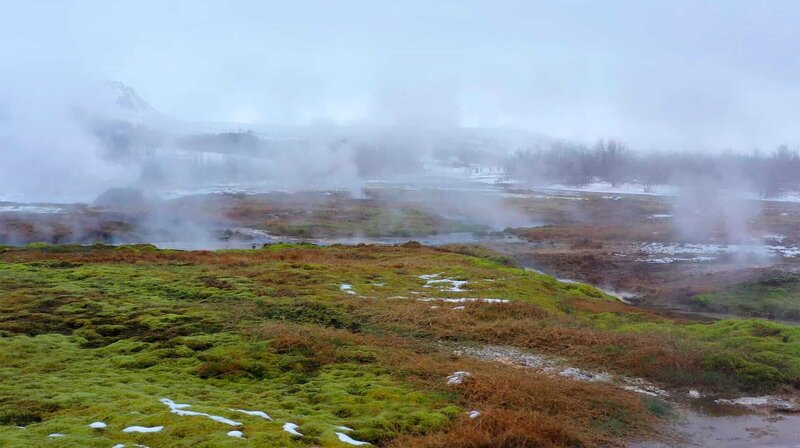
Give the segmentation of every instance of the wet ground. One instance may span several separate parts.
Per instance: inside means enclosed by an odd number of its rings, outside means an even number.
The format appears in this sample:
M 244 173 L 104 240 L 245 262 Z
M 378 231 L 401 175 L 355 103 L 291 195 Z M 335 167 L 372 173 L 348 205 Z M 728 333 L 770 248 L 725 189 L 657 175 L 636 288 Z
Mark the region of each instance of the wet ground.
M 674 201 L 666 196 L 559 190 L 527 190 L 485 183 L 415 186 L 374 185 L 373 201 L 385 201 L 387 208 L 411 204 L 422 212 L 440 216 L 448 222 L 465 222 L 485 229 L 479 232 L 448 231 L 398 236 L 309 235 L 293 236 L 254 226 L 262 220 L 297 220 L 309 215 L 327 195 L 352 205 L 339 194 L 304 195 L 295 209 L 287 208 L 296 198 L 285 192 L 248 197 L 247 207 L 231 206 L 224 190 L 202 199 L 182 199 L 176 215 L 162 214 L 147 222 L 157 230 L 200 217 L 195 226 L 181 226 L 178 232 L 139 233 L 137 227 L 148 212 L 144 209 L 99 209 L 84 205 L 0 203 L 0 234 L 30 235 L 17 243 L 40 241 L 41 235 L 61 235 L 51 242 L 88 242 L 153 243 L 163 248 L 201 250 L 261 248 L 264 244 L 305 242 L 319 245 L 398 244 L 413 240 L 426 245 L 481 244 L 515 259 L 520 265 L 555 276 L 564 282 L 578 281 L 592 284 L 623 300 L 642 306 L 686 315 L 702 320 L 736 317 L 730 315 L 697 311 L 690 306 L 689 298 L 748 280 L 767 271 L 800 272 L 800 203 L 755 201 L 757 212 L 747 217 L 747 239 L 731 241 L 724 230 L 710 226 L 708 232 L 692 239 L 678 231 Z M 673 435 L 667 441 L 634 443 L 634 447 L 704 446 L 709 447 L 800 447 L 800 414 L 748 412 L 702 399 L 680 400 L 674 403 L 679 415 L 672 427 Z M 351 214 L 333 215 L 333 220 L 357 217 L 362 209 L 355 205 Z M 222 204 L 229 208 L 224 216 L 206 212 Z M 80 239 L 70 240 L 70 235 L 80 235 Z
M 685 403 L 677 408 L 678 415 L 670 426 L 671 434 L 663 441 L 636 442 L 628 445 L 632 448 L 702 447 L 717 448 L 741 448 L 758 447 L 791 448 L 800 447 L 800 414 L 758 413 L 739 411 L 717 405 L 711 402 L 691 405 Z

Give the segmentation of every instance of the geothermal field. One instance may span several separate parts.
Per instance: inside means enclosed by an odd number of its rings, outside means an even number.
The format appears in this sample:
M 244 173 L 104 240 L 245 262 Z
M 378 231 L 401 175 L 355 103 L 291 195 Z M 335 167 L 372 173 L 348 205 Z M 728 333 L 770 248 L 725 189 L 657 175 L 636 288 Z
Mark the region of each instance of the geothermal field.
M 0 11 L 0 448 L 306 448 L 359 446 L 392 448 L 800 447 L 800 87 L 800 6 L 795 1 L 622 1 L 371 2 L 135 1 L 10 2 Z
M 107 189 L 89 202 L 3 202 L 0 208 L 0 345 L 1 439 L 6 446 L 457 446 L 750 446 L 761 442 L 783 447 L 797 439 L 800 360 L 800 204 L 789 191 L 779 197 L 763 197 L 718 186 L 658 185 L 647 190 L 639 184 L 534 185 L 495 166 L 439 162 L 423 165 L 407 178 L 354 178 L 347 187 L 277 189 L 254 181 L 153 188 L 145 184 Z M 204 154 L 203 170 L 225 169 L 228 154 L 208 161 Z

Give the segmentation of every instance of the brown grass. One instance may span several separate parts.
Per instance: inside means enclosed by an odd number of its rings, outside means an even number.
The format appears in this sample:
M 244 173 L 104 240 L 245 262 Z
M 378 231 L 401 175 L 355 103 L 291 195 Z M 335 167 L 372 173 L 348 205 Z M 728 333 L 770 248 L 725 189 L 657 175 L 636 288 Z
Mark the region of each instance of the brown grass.
M 557 315 L 526 303 L 492 304 L 467 303 L 465 310 L 457 311 L 442 310 L 437 313 L 426 304 L 410 302 L 394 303 L 390 307 L 380 304 L 366 307 L 362 306 L 355 310 L 364 319 L 382 328 L 391 328 L 398 333 L 436 339 L 513 346 L 532 350 L 536 352 L 565 357 L 579 365 L 644 377 L 658 381 L 668 379 L 665 375 L 670 372 L 683 371 L 691 375 L 702 375 L 701 353 L 685 348 L 681 342 L 663 334 L 623 334 L 600 330 L 573 318 Z M 645 318 L 661 318 L 654 314 L 642 313 Z
M 382 336 L 355 334 L 343 330 L 270 322 L 247 331 L 253 338 L 269 340 L 273 351 L 306 350 L 325 354 L 320 362 L 346 361 L 347 350 L 368 348 L 376 354 L 376 362 L 402 380 L 424 390 L 445 391 L 458 394 L 458 404 L 465 410 L 480 410 L 481 416 L 475 420 L 465 416 L 456 419 L 445 431 L 430 434 L 408 434 L 384 443 L 389 447 L 543 447 L 570 446 L 620 446 L 622 440 L 651 433 L 656 419 L 647 412 L 635 394 L 619 390 L 608 384 L 581 383 L 528 370 L 452 356 L 449 351 L 431 344 L 390 335 Z M 458 369 L 473 373 L 461 385 L 447 386 L 445 378 Z

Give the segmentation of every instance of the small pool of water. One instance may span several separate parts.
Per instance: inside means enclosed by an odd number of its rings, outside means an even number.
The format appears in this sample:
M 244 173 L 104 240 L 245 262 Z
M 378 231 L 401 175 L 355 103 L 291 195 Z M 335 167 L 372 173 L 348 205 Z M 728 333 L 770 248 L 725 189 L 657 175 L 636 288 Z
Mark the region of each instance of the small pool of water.
M 630 448 L 704 447 L 715 448 L 786 447 L 800 447 L 800 415 L 792 414 L 721 413 L 717 414 L 709 413 L 690 408 L 681 408 L 679 419 L 669 427 L 675 436 L 666 441 L 650 442 L 638 442 L 630 444 Z

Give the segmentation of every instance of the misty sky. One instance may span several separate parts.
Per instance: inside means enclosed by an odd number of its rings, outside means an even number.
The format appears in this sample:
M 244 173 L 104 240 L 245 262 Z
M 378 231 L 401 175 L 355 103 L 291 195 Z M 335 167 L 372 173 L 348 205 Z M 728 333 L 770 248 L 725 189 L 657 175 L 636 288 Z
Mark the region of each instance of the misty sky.
M 800 1 L 529 1 L 401 1 L 314 1 L 310 2 L 222 1 L 3 1 L 0 23 L 0 89 L 48 91 L 65 79 L 106 79 L 124 81 L 164 114 L 191 120 L 306 124 L 313 123 L 504 127 L 518 128 L 558 137 L 592 141 L 600 137 L 618 137 L 637 149 L 770 148 L 780 143 L 800 145 Z

